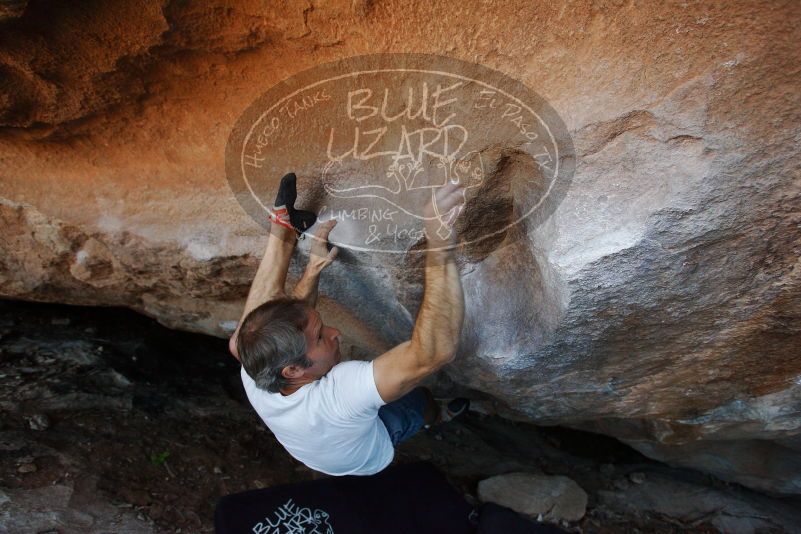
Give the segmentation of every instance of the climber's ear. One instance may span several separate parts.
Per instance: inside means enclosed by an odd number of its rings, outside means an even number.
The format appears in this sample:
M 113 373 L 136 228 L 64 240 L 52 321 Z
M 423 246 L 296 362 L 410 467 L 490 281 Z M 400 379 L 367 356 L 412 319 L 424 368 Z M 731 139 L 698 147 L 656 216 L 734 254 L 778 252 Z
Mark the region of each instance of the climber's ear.
M 282 369 L 281 373 L 284 378 L 290 379 L 294 379 L 302 377 L 304 373 L 304 369 L 294 365 L 286 366 Z

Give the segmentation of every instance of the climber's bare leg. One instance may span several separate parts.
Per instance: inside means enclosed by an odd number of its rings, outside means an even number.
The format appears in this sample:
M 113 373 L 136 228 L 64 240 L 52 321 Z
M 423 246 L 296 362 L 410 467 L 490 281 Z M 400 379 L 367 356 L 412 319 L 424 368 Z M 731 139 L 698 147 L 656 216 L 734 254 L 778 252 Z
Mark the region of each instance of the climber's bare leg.
M 252 309 L 269 300 L 281 297 L 287 297 L 285 289 L 287 275 L 290 263 L 297 241 L 297 235 L 295 231 L 272 222 L 266 250 L 254 280 L 248 299 L 250 301 L 252 295 L 256 301 L 250 309 L 246 301 L 244 317 Z
M 239 331 L 239 327 L 244 319 L 253 309 L 270 300 L 287 297 L 285 289 L 287 275 L 293 252 L 297 242 L 296 231 L 275 223 L 271 223 L 266 250 L 257 271 L 246 301 L 244 310 L 236 330 L 230 339 L 229 348 L 233 356 L 238 359 L 238 355 L 235 345 L 235 340 Z

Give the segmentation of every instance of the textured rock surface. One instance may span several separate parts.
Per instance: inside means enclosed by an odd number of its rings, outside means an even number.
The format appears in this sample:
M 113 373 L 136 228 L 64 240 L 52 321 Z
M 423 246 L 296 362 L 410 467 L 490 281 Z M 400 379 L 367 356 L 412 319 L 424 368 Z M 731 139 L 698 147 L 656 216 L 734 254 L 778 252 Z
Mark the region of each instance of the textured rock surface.
M 679 518 L 686 523 L 686 530 L 695 530 L 700 522 L 708 522 L 722 532 L 735 534 L 749 534 L 778 530 L 792 532 L 797 530 L 798 514 L 782 507 L 777 500 L 760 497 L 747 501 L 717 489 L 706 488 L 680 481 L 672 480 L 656 473 L 641 484 L 617 484 L 617 491 L 599 491 L 599 499 L 604 505 L 630 511 L 649 511 L 675 518 Z
M 514 242 L 462 267 L 468 314 L 459 359 L 446 373 L 457 383 L 493 395 L 530 420 L 600 431 L 619 437 L 649 455 L 764 489 L 801 493 L 801 402 L 801 231 L 798 143 L 801 136 L 800 3 L 685 3 L 668 6 L 571 2 L 563 5 L 463 2 L 448 7 L 389 1 L 262 6 L 260 2 L 105 2 L 83 6 L 12 2 L 0 14 L 0 295 L 22 299 L 129 306 L 174 327 L 224 336 L 236 319 L 265 244 L 264 231 L 241 210 L 226 184 L 223 154 L 227 136 L 238 115 L 264 90 L 295 72 L 341 57 L 372 52 L 428 52 L 472 61 L 509 73 L 545 97 L 560 114 L 574 138 L 578 160 L 572 187 L 554 215 L 539 228 L 520 228 Z M 352 357 L 367 357 L 408 337 L 421 295 L 420 277 L 400 264 L 378 263 L 333 267 L 322 284 L 324 317 L 344 331 Z
M 586 512 L 587 494 L 575 481 L 563 476 L 555 476 L 527 473 L 511 473 L 482 480 L 478 485 L 478 497 L 483 502 L 493 502 L 534 518 L 554 522 L 564 519 L 574 521 L 581 519 Z

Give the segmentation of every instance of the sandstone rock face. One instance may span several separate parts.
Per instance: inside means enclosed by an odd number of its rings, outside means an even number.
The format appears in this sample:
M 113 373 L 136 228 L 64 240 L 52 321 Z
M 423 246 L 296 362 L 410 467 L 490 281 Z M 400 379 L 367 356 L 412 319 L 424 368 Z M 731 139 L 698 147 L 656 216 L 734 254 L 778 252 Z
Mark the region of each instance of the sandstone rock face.
M 801 134 L 800 3 L 765 4 L 596 5 L 589 2 L 422 5 L 388 1 L 263 6 L 261 2 L 108 2 L 81 7 L 12 2 L 0 14 L 0 295 L 11 298 L 131 307 L 172 327 L 225 336 L 235 324 L 266 241 L 265 230 L 242 209 L 227 183 L 224 156 L 227 139 L 239 115 L 262 93 L 289 76 L 328 61 L 373 52 L 423 52 L 478 63 L 512 76 L 541 95 L 560 114 L 575 145 L 576 167 L 569 190 L 547 220 L 515 227 L 491 246 L 460 257 L 466 300 L 466 320 L 458 359 L 446 372 L 451 381 L 502 400 L 515 414 L 543 424 L 560 424 L 612 434 L 651 456 L 765 490 L 801 493 L 801 262 L 801 187 L 798 145 Z M 422 291 L 419 266 L 396 256 L 336 264 L 323 279 L 321 313 L 344 332 L 350 357 L 368 358 L 409 337 Z M 297 168 L 275 169 L 275 179 L 292 169 L 307 181 L 323 172 L 304 151 L 303 132 L 297 132 Z M 300 275 L 301 261 L 292 264 L 291 278 Z

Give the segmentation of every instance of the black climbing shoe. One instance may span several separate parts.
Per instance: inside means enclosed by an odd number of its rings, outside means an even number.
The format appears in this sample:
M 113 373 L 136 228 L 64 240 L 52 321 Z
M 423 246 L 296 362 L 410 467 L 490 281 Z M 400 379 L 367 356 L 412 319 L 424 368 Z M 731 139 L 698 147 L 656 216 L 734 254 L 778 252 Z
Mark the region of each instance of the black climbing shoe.
M 303 233 L 315 224 L 317 217 L 312 211 L 292 210 L 290 213 L 290 219 L 292 224 L 299 232 Z
M 442 398 L 437 400 L 440 410 L 439 420 L 435 424 L 440 424 L 448 422 L 468 411 L 470 404 L 470 400 L 466 398 L 455 398 L 446 403 Z M 434 425 L 427 425 L 423 425 L 427 430 Z
M 315 224 L 317 217 L 312 211 L 296 210 L 294 206 L 297 196 L 296 182 L 297 178 L 295 173 L 289 173 L 282 177 L 276 197 L 273 212 L 270 219 L 286 227 L 286 215 L 288 214 L 289 222 L 293 228 L 301 234 Z
M 466 398 L 455 398 L 444 406 L 443 417 L 443 421 L 451 420 L 459 416 L 468 410 L 470 405 L 470 400 Z M 447 419 L 444 417 L 447 416 Z

